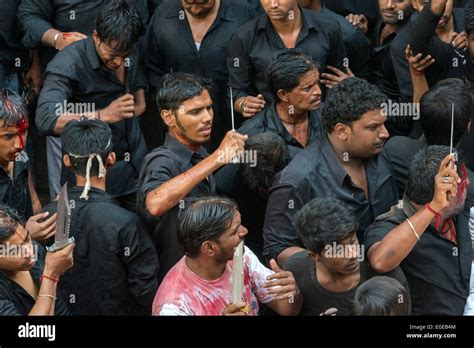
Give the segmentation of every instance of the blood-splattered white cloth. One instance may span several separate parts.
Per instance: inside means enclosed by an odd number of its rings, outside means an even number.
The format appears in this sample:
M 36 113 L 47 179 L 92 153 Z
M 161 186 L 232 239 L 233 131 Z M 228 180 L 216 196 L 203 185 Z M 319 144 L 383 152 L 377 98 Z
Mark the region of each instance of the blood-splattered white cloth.
M 155 297 L 153 305 L 153 315 L 221 315 L 226 305 L 232 303 L 232 260 L 228 262 L 224 272 L 220 278 L 210 281 L 201 278 L 190 270 L 184 256 L 168 273 L 164 279 Z M 267 281 L 266 277 L 275 272 L 262 265 L 251 250 L 245 247 L 244 256 L 244 301 L 249 304 L 249 315 L 258 315 L 258 302 L 267 303 L 273 299 L 262 286 Z

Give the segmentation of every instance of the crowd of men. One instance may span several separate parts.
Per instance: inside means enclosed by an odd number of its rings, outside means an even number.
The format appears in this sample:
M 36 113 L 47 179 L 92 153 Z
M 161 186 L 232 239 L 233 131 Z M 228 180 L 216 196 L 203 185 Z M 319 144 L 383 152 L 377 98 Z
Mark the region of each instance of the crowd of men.
M 472 274 L 474 229 L 473 190 L 469 185 L 474 176 L 474 135 L 471 131 L 474 85 L 474 0 L 90 0 L 2 0 L 0 10 L 0 315 L 474 315 L 474 278 Z M 234 253 L 244 240 L 242 301 L 235 301 Z M 75 241 L 58 250 L 50 248 L 59 229 L 66 229 Z M 49 187 L 40 188 L 38 168 L 46 161 Z M 64 227 L 64 196 L 70 216 Z

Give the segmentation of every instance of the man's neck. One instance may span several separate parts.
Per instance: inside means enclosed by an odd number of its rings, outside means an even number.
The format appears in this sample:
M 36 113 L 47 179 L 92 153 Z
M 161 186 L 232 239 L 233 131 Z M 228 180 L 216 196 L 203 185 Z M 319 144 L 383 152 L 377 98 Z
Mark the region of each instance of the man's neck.
M 185 146 L 189 149 L 194 152 L 199 152 L 200 148 L 201 148 L 201 144 L 191 142 L 191 141 L 180 134 L 173 129 L 169 129 L 169 135 Z
M 279 33 L 286 34 L 291 33 L 295 31 L 300 29 L 302 24 L 301 21 L 301 11 L 299 7 L 295 5 L 295 8 L 289 12 L 293 11 L 294 14 L 292 18 L 289 13 L 284 20 L 278 21 L 274 21 L 270 20 L 274 29 Z
M 221 4 L 221 0 L 216 0 L 212 10 L 203 17 L 198 17 L 194 16 L 189 12 L 185 9 L 185 10 L 188 20 L 190 20 L 193 22 L 206 22 L 210 20 L 210 19 L 214 19 L 218 12 Z
M 102 191 L 106 191 L 106 177 L 100 178 L 96 176 L 91 176 L 90 179 L 90 183 L 91 187 L 102 190 Z M 78 186 L 82 187 L 86 185 L 86 178 L 78 175 L 76 175 L 76 186 Z
M 297 124 L 305 122 L 308 118 L 308 112 L 306 111 L 300 112 L 296 110 L 292 109 L 290 113 L 290 107 L 291 107 L 288 103 L 282 102 L 277 102 L 276 105 L 276 109 L 279 117 L 282 121 L 283 122 L 287 124 Z
M 11 171 L 10 170 L 10 163 L 12 162 L 8 161 L 5 161 L 1 159 L 0 160 L 0 166 L 7 172 Z
M 193 258 L 186 257 L 185 260 L 186 264 L 192 272 L 201 278 L 210 281 L 215 280 L 221 277 L 225 270 L 226 263 L 222 264 L 216 262 L 214 258 L 203 257 L 199 256 L 199 257 L 193 259 Z
M 364 165 L 364 161 L 351 155 L 347 148 L 345 147 L 343 142 L 340 142 L 338 138 L 333 134 L 327 134 L 329 142 L 333 149 L 339 161 L 343 166 L 348 167 L 359 168 Z

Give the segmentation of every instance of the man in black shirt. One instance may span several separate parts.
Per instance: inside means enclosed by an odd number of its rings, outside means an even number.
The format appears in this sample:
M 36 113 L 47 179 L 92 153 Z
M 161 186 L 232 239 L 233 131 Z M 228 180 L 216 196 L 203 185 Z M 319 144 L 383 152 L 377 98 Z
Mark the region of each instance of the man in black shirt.
M 338 198 L 347 204 L 354 211 L 359 220 L 358 237 L 363 244 L 363 232 L 376 216 L 387 211 L 397 201 L 398 195 L 395 182 L 391 175 L 388 163 L 378 156 L 389 135 L 384 126 L 386 116 L 382 114 L 381 105 L 387 99 L 378 88 L 359 78 L 347 78 L 331 90 L 324 105 L 321 120 L 326 133 L 320 142 L 315 143 L 299 153 L 277 177 L 270 192 L 265 219 L 264 232 L 264 255 L 265 259 L 278 258 L 278 263 L 283 264 L 288 257 L 301 250 L 302 245 L 293 228 L 294 214 L 305 204 L 316 197 L 321 198 L 332 196 Z
M 369 42 L 363 33 L 351 24 L 342 16 L 328 9 L 323 0 L 298 0 L 299 5 L 305 8 L 316 11 L 328 17 L 336 20 L 340 24 L 345 49 L 347 54 L 347 60 L 345 66 L 349 67 L 355 76 L 368 79 L 370 74 L 369 65 Z
M 268 0 L 260 1 L 266 12 L 245 25 L 232 37 L 227 58 L 230 83 L 235 93 L 234 109 L 245 117 L 252 117 L 264 109 L 265 105 L 273 101 L 273 97 L 268 87 L 264 74 L 276 51 L 285 48 L 298 48 L 307 54 L 319 64 L 320 72 L 324 72 L 327 64 L 342 69 L 345 56 L 346 58 L 340 27 L 337 22 L 318 13 L 299 7 L 296 0 L 290 0 L 275 2 Z
M 295 216 L 295 227 L 307 250 L 298 253 L 288 258 L 283 267 L 293 273 L 304 300 L 300 315 L 352 315 L 351 305 L 356 289 L 366 280 L 377 275 L 364 260 L 364 248 L 360 246 L 356 236 L 358 222 L 354 214 L 347 205 L 334 198 L 317 198 L 306 204 Z M 400 269 L 396 269 L 391 275 L 407 287 L 406 279 Z
M 19 93 L 21 84 L 20 73 L 25 73 L 25 79 L 27 83 L 32 82 L 37 95 L 41 86 L 41 75 L 39 57 L 36 51 L 30 58 L 30 52 L 21 42 L 21 36 L 17 24 L 17 12 L 20 4 L 20 0 L 6 0 L 2 2 L 2 10 L 0 13 L 0 87 L 7 87 Z
M 215 194 L 215 183 L 212 173 L 229 162 L 243 151 L 244 143 L 247 137 L 234 131 L 229 131 L 218 149 L 209 156 L 203 146 L 210 139 L 213 119 L 212 102 L 206 82 L 200 77 L 182 73 L 165 75 L 162 87 L 157 95 L 157 102 L 161 117 L 168 128 L 164 146 L 155 149 L 145 157 L 138 182 L 137 210 L 141 218 L 145 220 L 153 234 L 153 239 L 158 251 L 160 266 L 159 279 L 163 279 L 166 274 L 183 255 L 177 239 L 177 213 L 184 203 L 183 198 Z
M 474 71 L 467 55 L 465 36 L 460 34 L 463 30 L 463 9 L 453 9 L 453 0 L 435 0 L 429 4 L 419 0 L 415 0 L 413 4 L 419 13 L 415 13 L 408 24 L 398 34 L 391 44 L 391 56 L 401 94 L 401 100 L 406 101 L 411 101 L 413 96 L 412 83 L 405 51 L 408 43 L 415 54 L 421 53 L 425 56 L 429 55 L 436 60 L 426 71 L 426 76 L 430 86 L 447 77 L 461 77 L 465 76 L 474 82 Z
M 27 229 L 30 231 L 32 239 L 39 241 L 43 241 L 48 238 L 54 233 L 55 229 L 56 215 L 47 218 L 48 213 L 42 213 L 34 215 L 31 199 L 32 196 L 36 196 L 28 166 L 28 157 L 24 151 L 24 147 L 26 143 L 28 128 L 28 117 L 25 103 L 19 95 L 11 90 L 0 88 L 0 201 L 4 203 L 17 211 L 21 218 L 27 222 Z M 43 223 L 38 221 L 44 219 Z
M 242 134 L 252 135 L 269 131 L 274 132 L 285 140 L 289 150 L 291 159 L 299 152 L 316 141 L 320 140 L 323 132 L 320 123 L 321 90 L 319 85 L 320 75 L 316 65 L 309 56 L 296 49 L 284 49 L 276 53 L 265 74 L 268 86 L 274 100 L 267 108 L 243 124 L 237 131 Z
M 450 148 L 446 146 L 430 146 L 421 150 L 415 157 L 410 168 L 408 184 L 402 204 L 393 207 L 391 211 L 381 216 L 364 232 L 368 259 L 373 269 L 379 272 L 387 272 L 400 265 L 408 280 L 412 301 L 412 311 L 414 315 L 462 315 L 469 292 L 469 285 L 472 257 L 472 245 L 468 225 L 469 217 L 460 213 L 463 206 L 469 181 L 464 163 L 459 159 L 455 167 L 451 166 L 456 157 L 449 153 Z
M 256 14 L 248 3 L 238 0 L 210 0 L 203 4 L 187 4 L 186 0 L 166 0 L 160 6 L 155 13 L 151 21 L 150 31 L 147 36 L 147 65 L 150 75 L 150 85 L 156 92 L 161 86 L 161 80 L 166 73 L 173 72 L 184 72 L 203 77 L 211 81 L 210 91 L 213 102 L 213 109 L 215 117 L 210 145 L 208 149 L 213 150 L 217 147 L 227 131 L 231 129 L 231 117 L 227 101 L 228 87 L 228 76 L 226 62 L 227 48 L 232 35 L 240 27 L 254 18 Z
M 133 213 L 119 207 L 117 201 L 105 192 L 107 170 L 115 163 L 115 154 L 112 148 L 112 134 L 110 128 L 103 122 L 97 120 L 69 121 L 61 135 L 63 147 L 65 165 L 73 170 L 76 176 L 77 186 L 68 186 L 68 200 L 72 202 L 71 211 L 70 233 L 75 239 L 74 265 L 62 278 L 59 289 L 64 299 L 68 299 L 68 307 L 73 315 L 150 315 L 153 299 L 158 287 L 156 276 L 158 272 L 158 259 L 148 231 L 138 217 Z M 50 209 L 55 210 L 55 204 L 51 204 Z
M 107 192 L 118 199 L 123 207 L 135 211 L 136 183 L 141 163 L 147 151 L 137 117 L 145 111 L 144 90 L 147 84 L 141 64 L 137 43 L 143 27 L 135 10 L 123 2 L 109 4 L 98 16 L 95 30 L 92 37 L 70 45 L 57 54 L 48 66 L 45 83 L 38 102 L 36 124 L 40 133 L 50 135 L 59 135 L 68 122 L 85 116 L 90 119 L 98 118 L 109 124 L 113 133 L 113 144 L 117 159 L 117 165 L 111 168 L 107 180 Z
M 439 82 L 425 93 L 421 99 L 420 108 L 420 118 L 424 133 L 421 139 L 413 139 L 406 136 L 396 136 L 388 140 L 381 154 L 391 165 L 393 175 L 397 183 L 399 195 L 403 195 L 408 178 L 408 172 L 414 156 L 419 150 L 428 145 L 442 145 L 449 146 L 451 143 L 451 135 L 452 107 L 454 104 L 453 139 L 453 146 L 458 147 L 462 137 L 469 131 L 473 108 L 472 96 L 468 89 L 469 84 L 459 79 L 448 79 Z
M 40 82 L 35 83 L 35 87 L 38 94 L 42 81 L 42 74 L 57 52 L 77 41 L 91 36 L 94 29 L 96 16 L 111 1 L 105 0 L 74 1 L 68 0 L 29 0 L 20 2 L 18 10 L 18 26 L 22 35 L 21 41 L 24 46 L 34 50 L 33 62 L 37 61 L 39 66 L 36 70 L 42 69 L 38 78 L 32 79 Z M 53 200 L 59 192 L 62 161 L 61 146 L 59 138 L 46 136 L 48 174 L 50 195 Z M 136 7 L 142 21 L 146 23 L 148 17 L 147 0 L 126 0 L 129 5 Z M 125 0 L 113 0 L 114 3 Z M 9 14 L 10 18 L 16 18 Z

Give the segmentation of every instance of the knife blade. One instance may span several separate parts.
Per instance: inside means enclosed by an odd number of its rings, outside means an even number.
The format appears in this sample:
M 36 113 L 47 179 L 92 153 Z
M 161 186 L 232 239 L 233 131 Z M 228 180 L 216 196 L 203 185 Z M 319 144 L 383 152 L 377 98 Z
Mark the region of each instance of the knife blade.
M 71 209 L 68 197 L 67 188 L 67 182 L 62 188 L 60 192 L 59 198 L 57 204 L 57 216 L 56 227 L 55 240 L 54 244 L 49 247 L 47 247 L 47 251 L 54 252 L 62 249 L 68 245 L 74 243 L 74 237 L 69 237 L 70 229 L 71 213 Z

